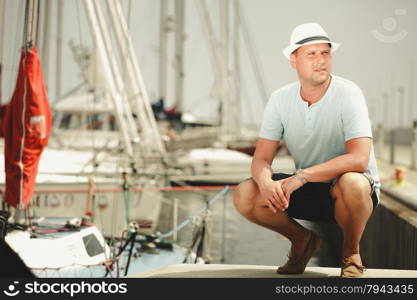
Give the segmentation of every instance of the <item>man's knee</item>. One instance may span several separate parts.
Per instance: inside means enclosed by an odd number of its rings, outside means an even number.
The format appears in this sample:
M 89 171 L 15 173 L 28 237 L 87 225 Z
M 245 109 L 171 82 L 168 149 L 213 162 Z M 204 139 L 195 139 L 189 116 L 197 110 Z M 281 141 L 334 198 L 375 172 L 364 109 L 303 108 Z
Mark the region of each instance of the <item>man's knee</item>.
M 372 200 L 370 195 L 371 189 L 370 184 L 368 180 L 363 174 L 355 172 L 349 172 L 340 176 L 339 179 L 335 185 L 332 192 L 336 202 L 341 201 L 345 204 L 342 206 L 338 206 L 336 205 L 335 209 L 340 209 L 347 210 L 352 212 L 363 211 L 372 211 Z
M 356 172 L 348 172 L 341 175 L 336 183 L 334 188 L 336 193 L 338 192 L 344 196 L 348 196 L 351 195 L 356 197 L 360 197 L 361 195 L 365 196 L 369 196 L 371 191 L 371 187 L 369 182 L 367 178 L 363 174 Z
M 257 184 L 251 178 L 242 182 L 238 185 L 233 193 L 233 201 L 236 208 L 240 213 L 245 215 L 253 210 L 254 206 L 255 197 L 258 191 Z

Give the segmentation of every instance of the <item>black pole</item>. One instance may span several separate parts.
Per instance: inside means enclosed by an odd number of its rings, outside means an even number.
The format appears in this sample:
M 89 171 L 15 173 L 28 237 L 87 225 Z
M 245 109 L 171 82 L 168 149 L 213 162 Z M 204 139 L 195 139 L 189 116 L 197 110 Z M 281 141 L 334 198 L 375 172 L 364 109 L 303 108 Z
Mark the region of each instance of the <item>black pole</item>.
M 135 243 L 137 232 L 138 231 L 134 231 L 131 235 L 129 239 L 131 244 L 129 251 L 128 259 L 125 270 L 125 274 L 124 275 L 126 276 L 128 271 L 132 254 Z

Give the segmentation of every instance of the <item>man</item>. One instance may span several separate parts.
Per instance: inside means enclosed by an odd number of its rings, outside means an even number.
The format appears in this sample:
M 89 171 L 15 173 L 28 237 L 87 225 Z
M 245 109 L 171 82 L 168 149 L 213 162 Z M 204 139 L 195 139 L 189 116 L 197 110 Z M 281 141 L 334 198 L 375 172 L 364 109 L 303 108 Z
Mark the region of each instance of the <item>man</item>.
M 261 128 L 251 168 L 252 178 L 240 183 L 233 195 L 235 205 L 238 211 L 249 220 L 281 234 L 290 240 L 292 244 L 288 262 L 276 271 L 281 274 L 302 274 L 309 260 L 320 247 L 321 241 L 318 235 L 299 224 L 293 218 L 321 222 L 337 222 L 344 234 L 341 273 L 341 277 L 359 277 L 363 275 L 364 270 L 359 251 L 359 243 L 366 224 L 373 210 L 379 202 L 379 190 L 380 186 L 372 144 L 372 133 L 365 100 L 360 88 L 350 81 L 331 74 L 332 54 L 340 45 L 331 41 L 321 26 L 316 23 L 306 23 L 296 27 L 292 32 L 290 44 L 283 52 L 293 68 L 297 71 L 299 81 L 283 87 L 272 94 L 265 110 Z M 285 141 L 286 145 L 294 160 L 297 170 L 295 174 L 273 174 L 271 167 L 278 146 L 281 140 Z

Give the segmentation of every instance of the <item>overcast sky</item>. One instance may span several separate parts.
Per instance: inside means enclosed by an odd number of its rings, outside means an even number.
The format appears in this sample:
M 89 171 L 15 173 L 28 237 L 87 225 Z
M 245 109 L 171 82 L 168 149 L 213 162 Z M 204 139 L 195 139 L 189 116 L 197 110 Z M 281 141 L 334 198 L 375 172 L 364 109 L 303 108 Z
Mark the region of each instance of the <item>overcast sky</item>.
M 417 118 L 417 106 L 409 101 L 417 96 L 415 81 L 417 77 L 417 0 L 325 0 L 319 1 L 297 0 L 289 1 L 267 0 L 240 0 L 241 8 L 263 71 L 268 95 L 280 87 L 297 79 L 296 74 L 282 54 L 282 49 L 288 45 L 291 31 L 296 26 L 305 22 L 318 22 L 323 26 L 332 40 L 341 43 L 341 47 L 333 54 L 333 73 L 356 82 L 364 91 L 374 124 L 381 122 L 384 117 L 390 124 L 408 126 L 410 118 Z M 185 109 L 202 116 L 216 114 L 216 101 L 211 94 L 214 78 L 200 21 L 194 0 L 186 0 L 186 21 L 184 103 Z M 153 101 L 157 98 L 157 92 L 159 12 L 159 0 L 124 0 L 123 4 L 129 23 L 135 48 L 148 91 Z M 71 39 L 86 46 L 91 46 L 91 38 L 85 17 L 84 8 L 81 0 L 65 1 L 63 45 L 64 57 L 62 84 L 63 94 L 82 81 L 78 70 L 74 63 L 67 41 Z M 14 82 L 13 70 L 17 68 L 18 45 L 22 42 L 20 31 L 23 25 L 23 0 L 6 0 L 6 30 L 3 45 L 3 59 L 5 66 L 5 75 L 3 81 L 3 103 L 8 101 Z M 244 44 L 242 42 L 242 114 L 246 122 L 260 123 L 265 100 L 258 91 L 249 63 Z M 169 63 L 169 85 L 168 104 L 173 106 L 173 34 L 170 34 Z M 51 102 L 55 102 L 55 55 L 51 53 L 48 85 Z M 207 0 L 213 23 L 218 24 L 217 0 Z M 50 39 L 52 52 L 57 39 L 56 21 L 52 22 Z M 414 84 L 411 83 L 412 76 L 411 61 L 414 61 Z M 402 98 L 397 86 L 402 86 L 405 91 Z M 389 96 L 385 102 L 382 96 L 384 91 Z M 56 10 L 54 1 L 53 12 L 56 17 Z M 174 1 L 169 0 L 171 9 Z M 394 112 L 391 116 L 386 112 Z

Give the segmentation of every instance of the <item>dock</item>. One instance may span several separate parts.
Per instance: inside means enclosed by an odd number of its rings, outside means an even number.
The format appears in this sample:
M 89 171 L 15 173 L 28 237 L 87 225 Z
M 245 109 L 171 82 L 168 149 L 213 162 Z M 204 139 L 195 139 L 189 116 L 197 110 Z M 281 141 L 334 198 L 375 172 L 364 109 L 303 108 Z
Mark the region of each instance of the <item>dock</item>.
M 240 265 L 216 264 L 177 264 L 165 267 L 154 270 L 130 275 L 129 278 L 316 278 L 339 277 L 340 273 L 340 268 L 321 267 L 307 267 L 304 273 L 299 275 L 282 275 L 276 273 L 277 266 Z M 366 278 L 417 278 L 417 270 L 374 269 L 367 269 L 363 277 Z
M 144 272 L 131 275 L 136 278 L 234 278 L 285 278 L 289 277 L 312 278 L 339 277 L 340 271 L 338 253 L 340 249 L 341 234 L 336 225 L 324 226 L 302 221 L 302 224 L 318 233 L 324 241 L 323 246 L 311 260 L 304 274 L 292 276 L 281 275 L 276 273 L 277 267 L 285 262 L 286 254 L 290 247 L 290 243 L 284 238 L 249 222 L 237 214 L 232 218 L 234 214 L 232 204 L 228 203 L 228 214 L 234 221 L 228 224 L 228 230 L 233 232 L 233 243 L 226 242 L 224 262 L 213 261 L 213 264 L 175 264 Z M 382 183 L 381 203 L 375 211 L 368 224 L 361 242 L 361 253 L 366 269 L 364 278 L 417 278 L 417 211 L 413 209 L 417 202 L 417 171 L 407 167 L 407 161 L 402 161 L 391 165 L 383 155 L 378 160 L 378 170 Z M 280 171 L 284 170 L 288 172 L 291 167 L 290 160 L 286 156 L 278 158 L 277 165 Z M 397 184 L 395 180 L 395 171 L 399 168 L 406 168 L 405 181 L 401 184 Z M 407 151 L 407 149 L 397 149 L 398 153 Z

